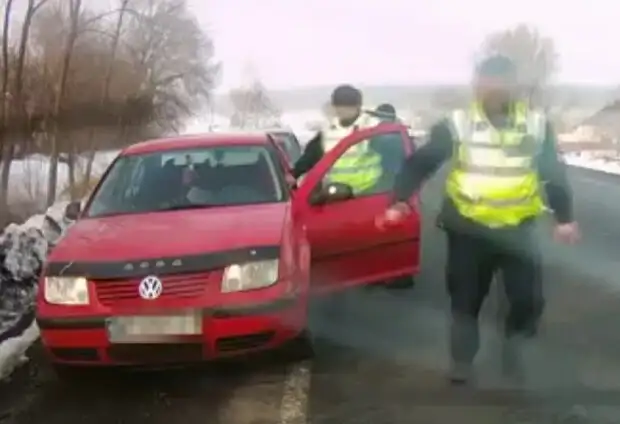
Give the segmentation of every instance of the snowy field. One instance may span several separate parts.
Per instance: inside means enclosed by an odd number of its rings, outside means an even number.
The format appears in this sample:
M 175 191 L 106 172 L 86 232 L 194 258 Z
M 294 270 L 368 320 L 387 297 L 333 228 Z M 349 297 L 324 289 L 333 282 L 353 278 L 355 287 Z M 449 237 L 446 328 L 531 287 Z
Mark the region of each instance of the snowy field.
M 15 203 L 23 201 L 38 200 L 41 202 L 45 202 L 47 191 L 47 185 L 50 163 L 49 159 L 45 156 L 36 154 L 28 156 L 23 159 L 13 161 L 11 166 L 9 194 L 9 201 Z M 119 152 L 117 151 L 98 152 L 93 163 L 92 176 L 101 175 Z M 57 193 L 62 193 L 68 187 L 68 166 L 64 163 L 58 163 L 58 170 Z M 86 166 L 86 159 L 79 156 L 76 166 L 76 176 L 83 175 L 83 171 Z
M 33 320 L 37 278 L 49 248 L 71 224 L 63 218 L 66 202 L 59 202 L 43 214 L 34 216 L 21 225 L 10 225 L 0 235 L 0 379 L 4 378 L 17 366 L 23 362 L 26 350 L 38 337 L 38 329 Z M 16 199 L 24 196 L 45 199 L 47 175 L 49 170 L 49 161 L 41 155 L 35 155 L 14 162 L 11 171 L 11 198 Z M 620 160 L 616 163 L 594 158 L 588 153 L 578 154 L 572 153 L 565 155 L 566 162 L 572 166 L 594 169 L 607 173 L 620 174 Z M 211 131 L 226 130 L 227 124 L 222 118 L 190 122 L 181 133 L 188 134 L 198 134 Z M 285 116 L 285 123 L 298 134 L 303 144 L 315 133 L 306 126 L 308 114 Z M 116 151 L 98 153 L 93 168 L 93 175 L 100 175 L 119 152 Z M 67 185 L 67 166 L 60 163 L 58 187 L 60 193 Z M 85 159 L 80 159 L 79 167 L 85 166 Z

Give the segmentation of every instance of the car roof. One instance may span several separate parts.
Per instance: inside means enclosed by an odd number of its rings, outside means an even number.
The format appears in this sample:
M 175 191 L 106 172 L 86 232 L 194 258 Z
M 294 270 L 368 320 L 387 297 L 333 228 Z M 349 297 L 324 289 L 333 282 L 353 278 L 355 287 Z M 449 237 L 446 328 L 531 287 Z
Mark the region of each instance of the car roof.
M 270 134 L 281 133 L 294 134 L 294 131 L 292 129 L 284 127 L 271 127 L 269 128 L 259 129 L 253 130 L 249 130 L 248 129 L 247 134 Z
M 227 145 L 264 145 L 269 143 L 269 139 L 266 133 L 230 132 L 223 133 L 219 132 L 210 133 L 170 137 L 148 140 L 131 145 L 122 151 L 120 155 L 130 155 L 169 151 L 173 150 L 197 148 L 200 147 L 213 147 Z

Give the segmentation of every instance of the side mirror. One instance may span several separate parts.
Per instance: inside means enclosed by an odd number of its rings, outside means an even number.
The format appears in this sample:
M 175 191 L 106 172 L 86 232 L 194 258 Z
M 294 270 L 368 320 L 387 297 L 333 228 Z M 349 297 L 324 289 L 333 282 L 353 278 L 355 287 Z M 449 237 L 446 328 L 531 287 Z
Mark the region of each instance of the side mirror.
M 351 186 L 343 183 L 333 182 L 316 188 L 318 189 L 311 195 L 309 200 L 311 205 L 320 205 L 352 199 L 354 196 L 353 190 Z
M 66 219 L 74 221 L 78 219 L 80 215 L 81 211 L 81 202 L 77 201 L 75 201 L 68 204 L 65 209 L 65 217 Z

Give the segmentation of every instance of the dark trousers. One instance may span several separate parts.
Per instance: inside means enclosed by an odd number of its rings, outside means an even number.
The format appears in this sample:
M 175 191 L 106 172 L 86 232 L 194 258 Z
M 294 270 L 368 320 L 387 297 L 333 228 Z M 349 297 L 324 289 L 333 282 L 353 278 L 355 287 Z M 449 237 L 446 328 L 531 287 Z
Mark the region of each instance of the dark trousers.
M 479 330 L 478 317 L 484 300 L 488 293 L 495 274 L 501 271 L 509 307 L 505 322 L 504 333 L 506 339 L 515 336 L 531 337 L 535 334 L 544 305 L 542 290 L 540 253 L 532 225 L 508 230 L 493 230 L 486 234 L 475 235 L 448 231 L 447 288 L 450 296 L 452 320 L 451 325 L 451 355 L 454 362 L 467 363 L 472 362 L 479 348 Z

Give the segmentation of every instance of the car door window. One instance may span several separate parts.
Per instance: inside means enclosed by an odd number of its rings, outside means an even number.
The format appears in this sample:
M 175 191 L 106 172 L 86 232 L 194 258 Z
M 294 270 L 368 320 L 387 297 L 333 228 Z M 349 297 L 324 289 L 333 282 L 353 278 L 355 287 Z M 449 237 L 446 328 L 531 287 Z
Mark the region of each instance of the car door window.
M 362 177 L 366 182 L 359 185 L 355 184 L 350 184 L 356 197 L 371 195 L 388 192 L 392 189 L 396 175 L 405 159 L 406 155 L 402 136 L 400 132 L 395 131 L 378 135 L 350 146 L 332 166 L 324 176 L 322 180 L 323 185 L 332 182 L 339 182 L 356 181 L 354 177 L 342 174 L 341 167 L 346 160 L 346 166 L 357 176 L 365 175 L 363 169 L 367 169 L 366 178 Z M 376 175 L 377 164 L 380 172 Z

